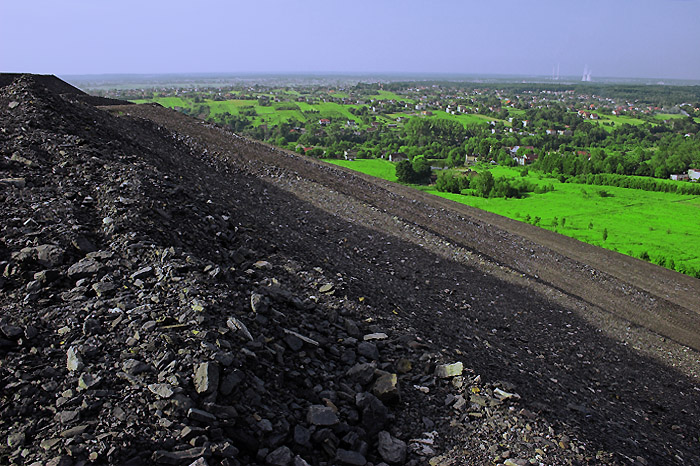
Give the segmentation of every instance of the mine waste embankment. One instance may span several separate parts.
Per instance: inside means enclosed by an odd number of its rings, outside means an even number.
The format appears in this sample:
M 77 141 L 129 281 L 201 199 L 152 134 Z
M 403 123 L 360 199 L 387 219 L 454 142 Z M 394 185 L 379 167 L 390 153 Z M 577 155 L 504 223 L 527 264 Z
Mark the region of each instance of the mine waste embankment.
M 0 86 L 0 463 L 45 465 L 126 464 L 322 466 L 327 465 L 700 465 L 700 280 L 525 225 L 261 144 L 156 105 L 111 105 L 115 101 L 97 101 L 53 77 L 2 76 Z

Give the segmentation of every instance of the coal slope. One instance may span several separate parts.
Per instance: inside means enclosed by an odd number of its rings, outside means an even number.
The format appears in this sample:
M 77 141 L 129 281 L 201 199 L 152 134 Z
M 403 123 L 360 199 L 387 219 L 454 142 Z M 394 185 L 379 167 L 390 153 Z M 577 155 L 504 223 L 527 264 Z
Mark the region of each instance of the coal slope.
M 303 180 L 303 174 L 265 168 L 234 154 L 215 153 L 194 137 L 118 111 L 113 114 L 51 91 L 30 76 L 21 76 L 0 89 L 0 437 L 0 464 L 350 465 L 565 464 L 637 465 L 700 464 L 700 392 L 696 380 L 600 331 L 569 308 L 533 290 L 502 280 L 480 266 L 452 262 L 410 241 L 318 207 L 280 188 L 279 179 Z

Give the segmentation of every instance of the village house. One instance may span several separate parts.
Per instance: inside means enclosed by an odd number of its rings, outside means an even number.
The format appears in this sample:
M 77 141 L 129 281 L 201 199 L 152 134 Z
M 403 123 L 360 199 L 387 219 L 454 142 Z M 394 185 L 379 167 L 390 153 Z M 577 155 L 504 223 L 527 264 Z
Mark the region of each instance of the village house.
M 397 152 L 395 153 L 390 153 L 388 156 L 388 160 L 391 162 L 399 162 L 404 160 L 408 160 L 408 158 L 405 154 Z
M 691 181 L 696 181 L 700 180 L 700 170 L 696 169 L 689 169 L 688 172 L 688 176 Z
M 537 161 L 538 156 L 536 153 L 532 152 L 533 153 L 529 153 L 522 155 L 518 155 L 513 158 L 518 164 L 522 166 L 532 164 L 536 159 Z
M 690 179 L 689 176 L 689 174 L 683 173 L 681 174 L 671 174 L 670 177 L 671 180 L 682 181 L 686 181 Z

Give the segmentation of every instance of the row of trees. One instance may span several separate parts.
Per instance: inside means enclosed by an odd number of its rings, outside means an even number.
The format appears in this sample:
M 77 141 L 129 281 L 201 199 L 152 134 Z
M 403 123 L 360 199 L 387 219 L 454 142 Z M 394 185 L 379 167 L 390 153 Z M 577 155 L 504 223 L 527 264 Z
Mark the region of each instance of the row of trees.
M 529 192 L 543 193 L 553 190 L 553 185 L 542 186 L 538 186 L 523 179 L 515 179 L 504 177 L 495 178 L 490 171 L 484 171 L 474 176 L 466 175 L 468 176 L 457 175 L 453 172 L 448 170 L 439 173 L 436 182 L 436 188 L 438 191 L 459 194 L 473 195 L 488 198 L 504 197 L 505 198 L 520 198 Z

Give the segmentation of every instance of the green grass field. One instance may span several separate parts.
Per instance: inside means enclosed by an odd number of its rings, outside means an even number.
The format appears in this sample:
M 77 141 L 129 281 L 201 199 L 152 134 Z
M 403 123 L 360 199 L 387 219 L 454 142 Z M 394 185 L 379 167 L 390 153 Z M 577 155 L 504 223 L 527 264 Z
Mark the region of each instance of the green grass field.
M 453 115 L 445 112 L 446 111 L 434 111 L 432 118 L 444 119 L 453 121 L 457 121 L 463 125 L 480 124 L 487 124 L 491 121 L 503 121 L 494 118 L 488 117 L 484 115 L 478 114 L 457 114 Z M 506 120 L 504 124 L 511 125 Z
M 352 169 L 359 172 L 390 181 L 396 182 L 397 180 L 395 173 L 395 164 L 386 160 L 380 159 L 358 159 L 354 161 L 327 159 L 326 162 Z
M 151 99 L 141 99 L 131 101 L 137 104 L 155 102 L 165 107 L 172 108 L 176 107 L 189 108 L 191 105 L 191 100 L 178 97 L 159 97 Z
M 689 196 L 612 187 L 563 183 L 549 178 L 540 178 L 534 173 L 525 178 L 532 183 L 554 185 L 555 190 L 544 194 L 531 194 L 522 199 L 492 199 L 438 192 L 434 187 L 416 187 L 426 192 L 517 220 L 532 223 L 539 217 L 538 226 L 572 237 L 585 242 L 639 258 L 646 251 L 652 262 L 659 263 L 662 258 L 673 259 L 677 270 L 685 268 L 700 269 L 700 196 Z M 393 164 L 384 160 L 358 160 L 353 162 L 343 161 L 329 161 L 367 174 L 392 181 L 397 180 L 392 174 Z M 495 177 L 520 177 L 519 170 L 503 167 L 496 167 L 491 170 Z M 609 197 L 600 197 L 599 192 L 605 190 Z M 607 239 L 603 239 L 607 229 Z
M 368 96 L 369 99 L 382 100 L 392 100 L 410 102 L 414 102 L 414 100 L 405 97 L 389 91 L 379 90 L 377 94 Z

